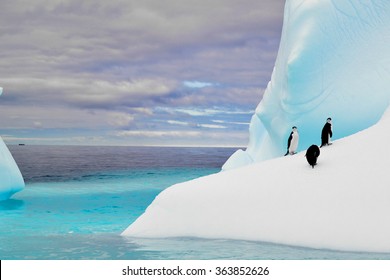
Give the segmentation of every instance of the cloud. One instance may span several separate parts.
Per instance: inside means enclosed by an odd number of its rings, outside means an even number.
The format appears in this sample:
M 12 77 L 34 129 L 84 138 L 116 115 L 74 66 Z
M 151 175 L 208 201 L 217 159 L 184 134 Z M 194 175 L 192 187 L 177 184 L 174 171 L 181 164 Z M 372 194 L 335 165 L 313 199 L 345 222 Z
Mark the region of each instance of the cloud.
M 145 0 L 82 1 L 72 0 L 16 0 L 3 2 L 0 11 L 0 52 L 4 55 L 0 62 L 0 85 L 5 88 L 0 100 L 0 124 L 5 128 L 21 129 L 39 127 L 42 134 L 52 128 L 80 128 L 100 134 L 101 128 L 113 131 L 119 127 L 146 131 L 151 130 L 164 131 L 167 120 L 172 120 L 173 116 L 203 118 L 195 121 L 184 118 L 183 122 L 211 125 L 214 118 L 221 118 L 234 125 L 230 116 L 234 115 L 237 123 L 244 121 L 238 111 L 246 112 L 254 110 L 270 78 L 280 38 L 284 0 L 213 0 L 205 2 L 192 0 L 183 1 L 169 0 L 165 1 Z
M 184 80 L 183 85 L 190 88 L 200 88 L 209 87 L 215 85 L 212 83 L 207 82 L 193 81 L 185 81 Z
M 220 129 L 224 129 L 228 127 L 225 126 L 212 124 L 192 123 L 179 121 L 172 120 L 168 120 L 167 123 L 173 125 L 186 126 L 202 128 Z
M 158 107 L 157 106 L 156 111 L 160 111 L 167 112 L 171 114 L 175 114 L 178 113 L 196 117 L 203 116 L 213 116 L 219 114 L 238 115 L 242 114 L 246 115 L 248 114 L 250 115 L 254 113 L 254 110 L 243 110 L 235 108 L 225 108 L 221 107 L 213 108 L 182 108 L 178 107 L 176 108 L 162 107 Z
M 158 79 L 141 79 L 130 81 L 125 81 L 113 82 L 101 80 L 70 78 L 61 78 L 53 77 L 52 79 L 30 78 L 6 78 L 2 80 L 10 95 L 4 96 L 3 100 L 7 101 L 8 97 L 17 101 L 14 103 L 20 103 L 37 101 L 53 105 L 61 104 L 65 102 L 77 107 L 114 107 L 127 105 L 138 107 L 145 100 L 168 95 L 174 87 L 175 82 Z
M 105 138 L 96 136 L 91 138 L 90 136 L 86 137 L 79 136 L 75 137 L 52 137 L 54 136 L 46 137 L 33 136 L 29 137 L 21 137 L 10 135 L 6 135 L 2 138 L 7 142 L 15 144 L 22 144 L 20 143 L 26 144 L 26 143 L 34 145 L 87 145 L 85 144 L 92 145 L 105 145 L 110 144 Z
M 224 124 L 230 124 L 245 125 L 247 126 L 251 123 L 247 122 L 234 122 L 230 121 L 218 120 L 212 120 L 212 122 Z
M 116 127 L 126 127 L 130 125 L 134 120 L 134 116 L 132 116 L 132 115 L 120 112 L 113 112 L 108 114 L 108 123 Z
M 124 137 L 146 137 L 151 138 L 170 137 L 197 137 L 201 135 L 201 132 L 197 131 L 157 131 L 159 130 L 151 131 L 144 131 L 138 130 L 140 131 L 121 131 L 116 134 L 117 136 Z
M 208 129 L 210 130 L 187 130 L 183 131 L 179 130 L 169 131 L 153 130 L 155 131 L 118 131 L 115 135 L 116 139 L 112 139 L 114 143 L 126 143 L 128 146 L 130 142 L 135 145 L 142 142 L 145 145 L 156 145 L 179 146 L 211 146 L 242 147 L 247 144 L 248 138 L 247 133 L 239 132 L 235 131 L 217 130 Z
M 37 121 L 35 121 L 34 123 L 33 121 L 33 126 L 38 129 L 41 129 L 43 126 L 41 122 Z
M 226 126 L 211 124 L 199 124 L 198 126 L 200 127 L 214 129 L 223 129 L 227 128 Z
M 169 124 L 176 125 L 189 126 L 190 124 L 191 123 L 179 121 L 173 120 L 167 120 L 168 125 Z

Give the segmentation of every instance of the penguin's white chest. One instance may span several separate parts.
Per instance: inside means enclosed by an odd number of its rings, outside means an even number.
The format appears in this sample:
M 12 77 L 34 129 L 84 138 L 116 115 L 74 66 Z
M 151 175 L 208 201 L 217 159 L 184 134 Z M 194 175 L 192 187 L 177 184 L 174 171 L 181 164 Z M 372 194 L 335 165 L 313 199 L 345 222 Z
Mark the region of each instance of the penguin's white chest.
M 298 132 L 293 132 L 291 141 L 289 151 L 291 152 L 295 152 L 297 149 L 299 140 L 299 136 Z

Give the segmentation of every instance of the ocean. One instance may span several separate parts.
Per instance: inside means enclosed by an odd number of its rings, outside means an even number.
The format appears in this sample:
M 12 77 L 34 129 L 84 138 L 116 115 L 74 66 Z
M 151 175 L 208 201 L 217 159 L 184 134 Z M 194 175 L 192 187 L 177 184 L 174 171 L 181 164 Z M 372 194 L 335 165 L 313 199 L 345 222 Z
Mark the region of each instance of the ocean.
M 183 260 L 222 260 L 227 259 L 250 260 L 270 259 L 283 260 L 334 259 L 364 260 L 375 259 L 390 259 L 390 254 L 359 252 L 349 252 L 315 249 L 241 240 L 186 238 L 147 239 L 124 237 L 119 234 L 138 218 L 158 194 L 166 188 L 177 183 L 219 172 L 223 163 L 237 149 L 233 148 L 136 147 L 57 146 L 56 146 L 9 146 L 26 182 L 26 188 L 8 200 L 0 202 L 0 259 L 5 260 Z

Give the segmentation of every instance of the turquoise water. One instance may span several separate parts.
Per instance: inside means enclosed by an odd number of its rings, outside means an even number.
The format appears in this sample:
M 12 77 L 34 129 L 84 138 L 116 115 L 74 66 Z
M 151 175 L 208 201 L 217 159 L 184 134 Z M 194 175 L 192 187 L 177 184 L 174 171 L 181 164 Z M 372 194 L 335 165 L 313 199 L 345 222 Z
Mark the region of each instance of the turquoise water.
M 187 170 L 168 169 L 164 170 L 140 170 L 124 173 L 97 174 L 82 181 L 33 183 L 27 185 L 24 191 L 18 193 L 10 200 L 0 203 L 2 211 L 1 229 L 5 229 L 3 235 L 12 235 L 16 234 L 29 235 L 39 232 L 43 234 L 58 234 L 120 232 L 138 217 L 152 201 L 158 193 L 172 184 L 201 176 L 213 170 Z
M 134 248 L 134 244 L 127 239 L 119 236 L 121 232 L 137 218 L 163 189 L 175 183 L 184 181 L 218 171 L 215 169 L 186 169 L 168 168 L 163 170 L 159 169 L 143 169 L 134 171 L 87 175 L 82 181 L 29 183 L 25 190 L 15 195 L 9 200 L 0 202 L 1 227 L 2 231 L 0 238 L 0 259 L 102 259 L 133 258 L 133 253 L 127 248 Z M 99 247 L 108 252 L 97 251 Z M 114 242 L 118 248 L 113 247 Z
M 191 238 L 145 239 L 124 237 L 119 234 L 138 217 L 161 191 L 173 184 L 218 172 L 219 166 L 231 153 L 232 149 L 221 149 L 214 151 L 207 149 L 185 149 L 153 148 L 149 149 L 127 148 L 94 148 L 12 147 L 12 151 L 27 181 L 25 190 L 16 194 L 9 200 L 0 202 L 0 259 L 106 259 L 110 260 L 123 259 L 303 259 L 390 259 L 390 254 L 381 254 L 320 250 L 259 242 L 252 242 L 240 240 L 222 240 Z M 156 161 L 156 154 L 160 155 Z

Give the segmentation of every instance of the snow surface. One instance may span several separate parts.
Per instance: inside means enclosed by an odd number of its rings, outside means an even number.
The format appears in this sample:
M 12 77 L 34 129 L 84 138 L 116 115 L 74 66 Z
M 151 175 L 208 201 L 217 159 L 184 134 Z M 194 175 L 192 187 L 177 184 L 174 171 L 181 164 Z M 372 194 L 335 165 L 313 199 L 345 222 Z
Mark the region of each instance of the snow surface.
M 387 146 L 390 141 L 390 108 L 378 124 L 354 135 L 334 141 L 333 145 L 321 148 L 317 166 L 313 169 L 307 162 L 304 156 L 305 152 L 261 162 L 235 169 L 222 172 L 172 186 L 161 193 L 147 209 L 145 213 L 124 231 L 122 235 L 141 237 L 176 237 L 180 236 L 210 238 L 219 238 L 253 240 L 300 246 L 341 250 L 383 252 L 390 252 L 390 220 L 387 216 L 390 212 L 390 159 Z
M 15 193 L 23 189 L 25 185 L 22 175 L 16 163 L 4 142 L 0 136 L 0 201 L 8 199 Z M 4 89 L 0 87 L 0 96 Z
M 389 105 L 390 97 L 390 0 L 371 0 L 361 1 L 339 0 L 335 1 L 327 0 L 318 1 L 312 0 L 286 0 L 284 20 L 280 46 L 272 77 L 251 121 L 250 128 L 250 140 L 246 150 L 233 155 L 223 167 L 224 170 L 283 155 L 286 150 L 287 140 L 292 126 L 297 126 L 300 133 L 300 140 L 298 150 L 304 150 L 314 143 L 320 144 L 321 130 L 328 117 L 332 118 L 335 130 L 334 139 L 338 139 L 355 133 L 376 123 Z

